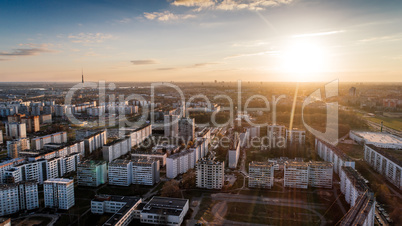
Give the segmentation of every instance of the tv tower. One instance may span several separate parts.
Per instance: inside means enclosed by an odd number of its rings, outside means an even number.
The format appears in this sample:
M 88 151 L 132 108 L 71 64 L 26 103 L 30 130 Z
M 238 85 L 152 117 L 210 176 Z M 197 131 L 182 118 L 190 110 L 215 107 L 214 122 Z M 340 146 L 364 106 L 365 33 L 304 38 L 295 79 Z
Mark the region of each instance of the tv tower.
M 82 83 L 84 83 L 84 79 L 83 70 L 82 68 Z

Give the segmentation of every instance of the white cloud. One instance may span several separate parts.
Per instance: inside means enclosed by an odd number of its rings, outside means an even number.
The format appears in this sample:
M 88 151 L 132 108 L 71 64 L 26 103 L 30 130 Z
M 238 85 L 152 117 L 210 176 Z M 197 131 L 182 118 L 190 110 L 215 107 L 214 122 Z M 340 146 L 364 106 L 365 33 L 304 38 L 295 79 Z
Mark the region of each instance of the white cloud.
M 145 65 L 155 64 L 159 63 L 155 60 L 151 59 L 147 59 L 145 60 L 135 60 L 129 61 L 134 65 Z
M 195 11 L 200 11 L 204 9 L 212 9 L 229 11 L 230 10 L 240 10 L 244 9 L 253 10 L 262 10 L 269 7 L 277 6 L 283 4 L 289 4 L 294 0 L 174 0 L 171 4 L 175 6 L 195 7 Z
M 193 18 L 196 16 L 189 14 L 174 14 L 168 11 L 163 11 L 165 12 L 157 12 L 149 13 L 145 12 L 144 15 L 144 17 L 150 20 L 166 21 L 173 20 L 178 20 L 183 19 L 183 20 L 191 18 Z
M 81 33 L 74 35 L 71 34 L 67 37 L 74 43 L 101 43 L 105 41 L 106 40 L 114 38 L 111 34 L 95 33 Z
M 334 31 L 322 32 L 314 33 L 310 33 L 295 35 L 292 37 L 296 38 L 305 37 L 322 36 L 337 34 L 345 32 L 344 30 L 338 30 Z

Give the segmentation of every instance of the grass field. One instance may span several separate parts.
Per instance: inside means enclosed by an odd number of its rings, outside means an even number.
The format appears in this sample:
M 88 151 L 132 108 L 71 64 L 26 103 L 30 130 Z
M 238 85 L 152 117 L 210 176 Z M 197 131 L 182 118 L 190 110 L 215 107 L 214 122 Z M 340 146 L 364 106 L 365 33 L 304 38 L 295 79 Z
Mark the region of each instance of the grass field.
M 337 147 L 341 149 L 345 154 L 352 158 L 361 159 L 365 158 L 364 157 L 364 150 L 362 146 L 357 144 L 352 144 L 338 143 Z
M 388 127 L 395 130 L 402 131 L 402 119 L 398 118 L 392 118 L 380 116 L 377 116 L 373 117 L 365 117 L 365 119 L 366 119 L 373 122 L 377 123 L 381 123 L 383 121 L 384 126 Z

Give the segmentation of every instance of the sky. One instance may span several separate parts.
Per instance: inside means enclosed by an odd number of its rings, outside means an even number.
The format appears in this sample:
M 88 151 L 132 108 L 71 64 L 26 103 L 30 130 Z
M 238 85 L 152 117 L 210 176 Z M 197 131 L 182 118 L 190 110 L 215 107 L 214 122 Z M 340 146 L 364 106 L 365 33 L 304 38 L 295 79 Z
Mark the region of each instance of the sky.
M 159 0 L 153 0 L 39 1 L 0 0 L 0 82 L 80 82 L 83 69 L 86 81 L 128 81 L 132 82 L 153 81 L 237 81 L 331 81 L 338 78 L 340 82 L 402 82 L 402 1 L 344 0 Z

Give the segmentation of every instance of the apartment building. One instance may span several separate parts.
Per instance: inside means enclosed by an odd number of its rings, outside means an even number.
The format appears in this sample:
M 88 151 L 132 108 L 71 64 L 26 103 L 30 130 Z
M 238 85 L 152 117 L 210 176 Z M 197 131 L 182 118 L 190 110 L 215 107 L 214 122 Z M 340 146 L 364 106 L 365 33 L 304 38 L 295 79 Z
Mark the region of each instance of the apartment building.
M 180 115 L 172 115 L 168 114 L 170 115 L 164 115 L 164 136 L 167 137 L 178 137 L 179 135 L 179 125 Z
M 235 169 L 237 166 L 240 155 L 240 139 L 238 134 L 236 132 L 231 138 L 230 145 L 229 143 L 228 158 L 228 167 L 232 169 Z
M 308 165 L 309 167 L 309 174 L 308 172 L 309 180 L 309 186 L 311 187 L 328 188 L 332 188 L 333 182 L 333 163 L 328 162 L 310 161 Z
M 74 192 L 74 181 L 69 179 L 58 178 L 54 178 L 48 180 L 44 182 L 44 200 L 46 208 L 56 208 L 64 210 L 68 210 L 75 205 Z
M 107 179 L 107 163 L 104 161 L 87 160 L 82 162 L 78 163 L 77 176 L 78 185 L 80 186 L 97 187 L 102 184 L 106 183 Z
M 149 185 L 153 185 L 158 182 L 159 182 L 160 178 L 160 169 L 159 160 L 154 160 L 146 158 L 137 158 L 132 160 L 132 183 L 135 184 Z
M 167 153 L 163 153 L 155 152 L 151 153 L 147 152 L 135 152 L 131 154 L 132 158 L 148 158 L 154 160 L 154 161 L 159 160 L 159 163 L 161 167 L 164 167 L 166 165 Z
M 392 155 L 393 152 L 400 152 L 400 150 L 381 148 L 372 144 L 366 144 L 364 147 L 364 158 L 367 163 L 374 169 L 379 173 L 383 175 L 384 177 L 398 188 L 402 190 L 402 163 L 399 159 Z
M 166 162 L 166 174 L 167 178 L 174 178 L 178 176 L 180 174 L 182 174 L 195 167 L 194 163 L 196 162 L 195 159 L 195 153 L 194 149 L 187 149 L 180 152 L 167 157 Z
M 60 132 L 52 134 L 51 134 L 40 137 L 32 138 L 31 141 L 31 148 L 34 150 L 39 150 L 43 149 L 45 144 L 51 143 L 55 143 L 59 144 L 63 143 L 67 143 L 67 132 Z
M 308 174 L 309 170 L 308 163 L 306 162 L 286 162 L 284 166 L 284 187 L 301 188 L 308 188 L 309 178 Z
M 224 162 L 215 161 L 212 159 L 203 159 L 199 160 L 196 166 L 196 185 L 198 188 L 215 189 L 220 189 L 223 187 L 224 183 Z
M 5 126 L 6 136 L 12 139 L 26 138 L 27 137 L 26 132 L 26 124 L 24 123 L 15 122 L 11 123 L 5 123 Z
M 342 166 L 349 166 L 353 168 L 355 168 L 355 162 L 352 160 L 337 147 L 324 141 L 320 139 L 316 138 L 315 141 L 315 147 L 319 156 L 325 161 L 334 163 L 333 164 L 334 172 L 338 174 L 339 175 L 340 174 L 340 170 Z
M 269 162 L 259 162 L 253 161 L 249 163 L 249 174 L 248 187 L 255 188 L 264 188 L 271 189 L 274 184 L 274 164 Z
M 25 123 L 26 125 L 26 132 L 31 133 L 32 133 L 36 132 L 40 130 L 40 117 L 37 115 L 33 115 L 35 116 L 26 116 L 21 118 L 20 121 L 21 123 Z
M 37 183 L 29 181 L 30 182 L 25 182 L 9 184 L 0 184 L 0 216 L 2 216 L 16 213 L 22 210 L 30 210 L 39 208 L 38 187 Z
M 195 119 L 193 118 L 184 117 L 179 120 L 179 137 L 184 140 L 187 141 L 191 141 L 195 139 Z
M 113 161 L 108 165 L 108 183 L 111 185 L 124 186 L 128 186 L 132 184 L 132 175 L 133 177 L 132 168 L 132 161 L 128 160 L 117 159 Z
M 13 158 L 18 158 L 20 152 L 25 150 L 30 149 L 30 143 L 28 138 L 20 138 L 11 141 L 7 141 L 7 147 L 8 157 Z
M 131 150 L 131 142 L 129 138 L 124 138 L 126 139 L 122 139 L 116 140 L 103 146 L 103 151 L 102 149 L 103 155 L 103 159 L 110 163 L 111 162 L 115 159 L 116 159 L 130 152 Z
M 107 130 L 102 130 L 104 131 L 100 131 L 92 135 L 88 136 L 85 139 L 84 137 L 85 149 L 89 154 L 93 152 L 93 151 L 103 147 L 107 142 Z
M 291 129 L 287 129 L 286 132 L 286 139 L 287 143 L 292 144 L 304 144 L 305 142 L 305 130 L 302 130 L 295 128 Z

